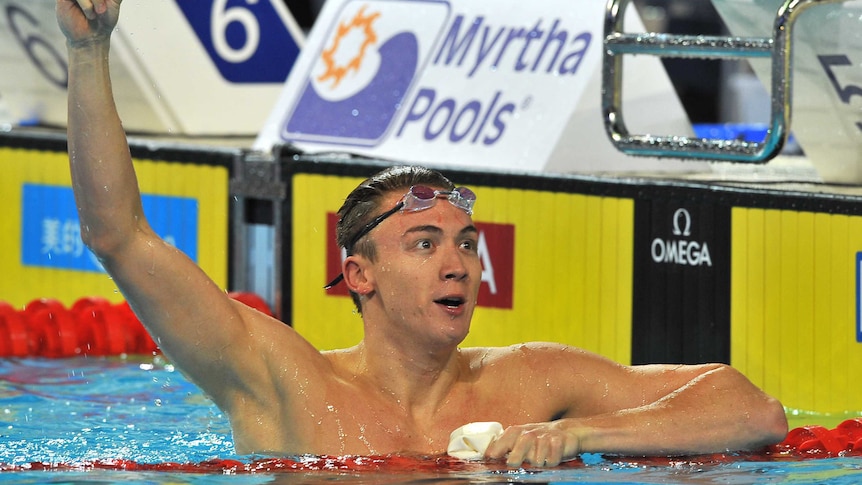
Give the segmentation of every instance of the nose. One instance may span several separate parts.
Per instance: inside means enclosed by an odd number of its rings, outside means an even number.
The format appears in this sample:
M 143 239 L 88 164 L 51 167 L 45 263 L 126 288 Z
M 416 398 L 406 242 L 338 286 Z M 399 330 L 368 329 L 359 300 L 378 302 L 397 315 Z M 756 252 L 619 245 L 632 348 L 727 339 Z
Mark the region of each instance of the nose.
M 448 248 L 445 253 L 443 262 L 441 266 L 441 278 L 445 280 L 452 280 L 459 281 L 467 278 L 469 274 L 468 267 L 465 261 L 465 255 L 457 248 Z

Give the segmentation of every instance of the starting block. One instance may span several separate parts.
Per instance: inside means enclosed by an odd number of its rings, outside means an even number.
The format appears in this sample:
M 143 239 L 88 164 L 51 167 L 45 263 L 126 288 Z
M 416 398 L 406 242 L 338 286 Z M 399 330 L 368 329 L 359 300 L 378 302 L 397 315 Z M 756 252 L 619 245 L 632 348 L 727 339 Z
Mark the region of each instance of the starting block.
M 862 2 L 835 0 L 712 0 L 733 36 L 697 36 L 648 33 L 627 34 L 623 30 L 622 18 L 629 0 L 608 0 L 605 22 L 602 107 L 607 134 L 618 150 L 631 155 L 757 163 L 765 163 L 777 156 L 788 139 L 792 116 L 794 135 L 824 182 L 847 183 L 862 183 L 862 10 Z M 643 54 L 662 57 L 679 57 L 721 59 L 747 59 L 758 77 L 770 93 L 770 121 L 765 140 L 758 142 L 669 135 L 665 136 L 630 134 L 623 119 L 621 103 L 622 55 Z

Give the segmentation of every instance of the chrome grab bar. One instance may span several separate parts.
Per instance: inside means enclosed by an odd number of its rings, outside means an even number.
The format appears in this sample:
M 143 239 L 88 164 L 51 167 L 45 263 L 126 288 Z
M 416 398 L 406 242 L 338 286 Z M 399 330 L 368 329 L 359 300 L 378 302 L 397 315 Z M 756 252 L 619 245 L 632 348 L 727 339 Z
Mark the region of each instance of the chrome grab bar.
M 608 0 L 604 26 L 604 40 L 602 106 L 605 127 L 609 137 L 618 150 L 631 155 L 698 159 L 755 163 L 765 163 L 779 154 L 788 136 L 791 115 L 792 59 L 792 33 L 794 22 L 803 11 L 814 5 L 841 2 L 846 0 L 786 0 L 777 11 L 771 38 L 745 37 L 698 36 L 657 33 L 626 34 L 623 30 L 624 12 L 631 0 Z M 664 57 L 718 59 L 771 58 L 771 117 L 766 138 L 761 142 L 678 136 L 631 135 L 622 117 L 622 56 L 627 54 L 640 54 Z

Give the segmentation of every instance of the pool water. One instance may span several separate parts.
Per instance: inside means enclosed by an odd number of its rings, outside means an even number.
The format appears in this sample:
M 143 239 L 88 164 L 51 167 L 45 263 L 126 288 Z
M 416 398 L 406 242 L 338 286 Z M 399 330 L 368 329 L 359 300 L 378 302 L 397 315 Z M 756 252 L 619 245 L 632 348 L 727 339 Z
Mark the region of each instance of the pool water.
M 862 456 L 807 460 L 720 455 L 682 459 L 634 459 L 584 454 L 581 459 L 551 470 L 508 469 L 498 463 L 467 463 L 445 457 L 325 457 L 303 456 L 276 459 L 235 454 L 226 417 L 190 382 L 162 358 L 79 358 L 65 359 L 0 359 L 0 483 L 228 483 L 232 484 L 341 482 L 350 483 L 454 482 L 471 483 L 513 482 L 638 483 L 716 483 L 739 484 L 768 483 L 826 483 L 849 484 L 862 482 Z

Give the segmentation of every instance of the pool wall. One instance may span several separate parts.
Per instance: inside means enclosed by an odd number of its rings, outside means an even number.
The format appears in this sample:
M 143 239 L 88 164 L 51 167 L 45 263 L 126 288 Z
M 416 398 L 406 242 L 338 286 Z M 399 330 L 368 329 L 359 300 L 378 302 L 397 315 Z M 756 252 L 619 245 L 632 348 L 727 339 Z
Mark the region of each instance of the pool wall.
M 503 173 L 446 169 L 442 170 L 458 184 L 472 187 L 479 196 L 475 211 L 484 271 L 479 303 L 467 345 L 504 345 L 529 340 L 551 340 L 579 346 L 624 363 L 673 362 L 730 362 L 754 382 L 803 415 L 803 424 L 844 419 L 862 409 L 862 387 L 853 384 L 862 368 L 862 349 L 858 299 L 862 245 L 862 200 L 860 196 L 663 179 Z M 271 156 L 251 152 L 133 142 L 133 155 L 145 166 L 153 159 L 151 180 L 166 183 L 168 188 L 148 188 L 143 176 L 142 191 L 196 199 L 198 208 L 198 260 L 207 272 L 228 289 L 243 291 L 251 267 L 267 266 L 274 291 L 269 299 L 278 314 L 321 349 L 353 345 L 361 338 L 361 323 L 349 297 L 337 290 L 326 292 L 321 288 L 337 272 L 340 254 L 333 241 L 334 215 L 347 192 L 365 177 L 390 163 L 364 159 L 304 155 L 284 149 Z M 0 284 L 0 299 L 21 306 L 32 298 L 53 297 L 70 303 L 81 296 L 119 297 L 105 275 L 75 268 L 46 268 L 23 263 L 24 205 L 19 197 L 25 184 L 68 185 L 63 139 L 16 133 L 0 134 L 0 166 L 4 194 L 13 193 L 11 217 L 3 218 L 0 233 L 3 267 L 13 270 Z M 275 241 L 249 261 L 247 226 L 271 225 Z M 174 164 L 193 172 L 175 176 Z M 200 174 L 215 172 L 215 180 Z

